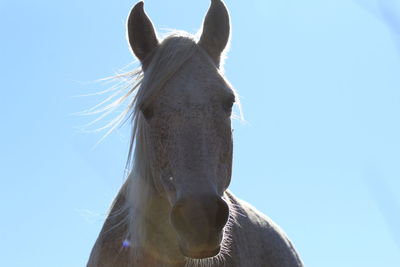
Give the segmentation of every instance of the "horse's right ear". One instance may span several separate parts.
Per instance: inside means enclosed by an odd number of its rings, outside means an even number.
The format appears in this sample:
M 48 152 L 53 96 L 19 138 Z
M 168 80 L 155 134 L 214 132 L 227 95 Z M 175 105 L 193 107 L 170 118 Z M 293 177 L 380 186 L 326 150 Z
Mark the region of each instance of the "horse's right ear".
M 133 52 L 139 60 L 143 63 L 145 60 L 158 45 L 158 40 L 152 23 L 144 11 L 144 3 L 141 1 L 134 6 L 129 15 L 127 22 L 127 37 L 130 45 Z

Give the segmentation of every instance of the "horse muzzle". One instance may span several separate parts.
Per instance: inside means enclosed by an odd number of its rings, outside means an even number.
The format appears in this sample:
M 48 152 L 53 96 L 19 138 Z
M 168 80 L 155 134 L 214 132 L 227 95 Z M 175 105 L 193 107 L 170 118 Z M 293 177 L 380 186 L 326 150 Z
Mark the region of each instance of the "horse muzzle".
M 227 204 L 222 198 L 217 195 L 203 195 L 193 196 L 178 199 L 173 207 L 170 215 L 171 223 L 176 232 L 179 247 L 183 255 L 190 258 L 199 259 L 211 257 L 215 256 L 220 252 L 220 248 L 223 237 L 223 229 L 227 222 L 229 215 L 229 208 Z

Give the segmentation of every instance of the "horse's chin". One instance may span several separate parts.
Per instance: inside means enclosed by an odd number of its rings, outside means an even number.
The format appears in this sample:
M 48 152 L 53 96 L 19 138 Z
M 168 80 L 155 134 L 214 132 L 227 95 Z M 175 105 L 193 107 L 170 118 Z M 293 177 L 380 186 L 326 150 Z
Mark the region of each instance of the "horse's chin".
M 219 254 L 221 248 L 219 245 L 216 249 L 206 250 L 198 250 L 200 251 L 189 250 L 183 247 L 184 246 L 179 246 L 181 253 L 186 257 L 194 259 L 201 259 L 213 257 Z

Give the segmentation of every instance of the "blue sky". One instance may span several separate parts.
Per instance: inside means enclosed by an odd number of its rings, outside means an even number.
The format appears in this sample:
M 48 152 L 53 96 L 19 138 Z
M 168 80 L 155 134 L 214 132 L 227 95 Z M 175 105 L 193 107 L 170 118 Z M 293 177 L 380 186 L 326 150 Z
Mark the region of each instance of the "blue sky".
M 234 122 L 234 175 L 230 190 L 274 219 L 291 237 L 308 267 L 353 267 L 400 266 L 400 78 L 400 2 L 392 0 L 312 0 L 296 1 L 259 0 L 239 1 L 225 0 L 231 12 L 233 31 L 231 49 L 225 67 L 227 77 L 241 95 L 246 123 Z M 0 5 L 0 63 L 2 103 L 0 107 L 1 130 L 0 207 L 2 215 L 0 225 L 0 266 L 27 267 L 63 267 L 84 266 L 110 203 L 121 185 L 129 135 L 128 126 L 120 129 L 93 148 L 104 133 L 83 133 L 79 128 L 94 119 L 72 115 L 99 102 L 102 96 L 73 97 L 106 89 L 110 84 L 91 82 L 111 75 L 133 61 L 125 39 L 125 19 L 134 1 L 45 1 L 13 1 L 1 0 Z M 145 7 L 158 30 L 174 28 L 196 32 L 209 5 L 208 0 L 196 1 L 173 0 L 165 1 L 145 0 Z

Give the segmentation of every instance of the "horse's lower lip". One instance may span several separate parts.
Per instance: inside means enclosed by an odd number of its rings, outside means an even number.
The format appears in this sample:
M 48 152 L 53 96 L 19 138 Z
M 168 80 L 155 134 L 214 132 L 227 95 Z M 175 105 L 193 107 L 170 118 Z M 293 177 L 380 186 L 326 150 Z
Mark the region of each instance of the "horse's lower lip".
M 195 259 L 202 259 L 216 256 L 220 251 L 220 246 L 213 250 L 194 251 L 192 251 L 188 250 L 180 246 L 180 249 L 184 256 Z

